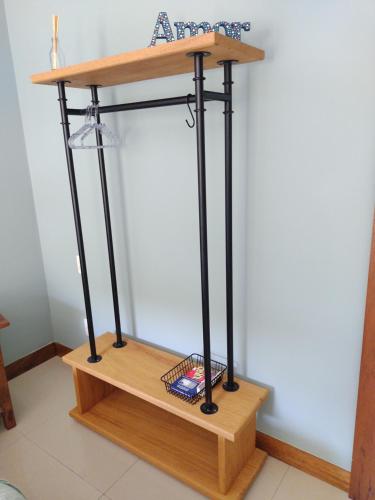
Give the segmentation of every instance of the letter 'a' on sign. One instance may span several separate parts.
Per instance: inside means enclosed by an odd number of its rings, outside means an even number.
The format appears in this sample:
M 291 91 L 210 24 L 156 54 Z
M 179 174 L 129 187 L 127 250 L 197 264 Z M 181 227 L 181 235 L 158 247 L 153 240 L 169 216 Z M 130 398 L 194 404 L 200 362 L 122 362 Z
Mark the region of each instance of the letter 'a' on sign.
M 167 12 L 159 12 L 159 14 L 155 26 L 151 41 L 149 46 L 155 46 L 156 42 L 158 39 L 162 40 L 166 40 L 167 42 L 171 42 L 175 41 L 173 33 L 170 24 Z M 161 27 L 164 33 L 160 33 Z

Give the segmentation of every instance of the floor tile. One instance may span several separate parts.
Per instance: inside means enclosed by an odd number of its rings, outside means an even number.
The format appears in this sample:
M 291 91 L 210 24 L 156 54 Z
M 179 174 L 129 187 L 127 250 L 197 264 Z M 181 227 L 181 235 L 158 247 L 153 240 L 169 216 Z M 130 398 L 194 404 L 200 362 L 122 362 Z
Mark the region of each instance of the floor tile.
M 2 422 L 0 420 L 0 453 L 3 451 L 9 446 L 13 444 L 19 439 L 23 436 L 22 435 L 18 430 L 17 427 L 7 430 L 2 426 Z
M 344 492 L 322 481 L 296 469 L 290 466 L 282 481 L 278 490 L 272 500 L 343 500 L 348 498 L 348 495 Z
M 28 500 L 97 500 L 101 493 L 40 449 L 26 438 L 23 437 L 0 454 L 0 477 L 5 479 L 20 489 Z
M 154 500 L 159 499 L 188 500 L 202 500 L 206 498 L 175 479 L 143 461 L 138 461 L 125 475 L 106 492 L 106 496 L 113 500 Z
M 76 473 L 103 493 L 109 488 L 137 461 L 137 457 L 75 421 L 66 414 L 62 413 L 56 415 L 26 434 L 29 439 Z
M 66 382 L 70 377 L 71 380 L 71 369 L 64 363 L 60 357 L 55 356 L 49 360 L 13 379 L 9 382 L 12 387 L 18 391 L 26 392 L 27 390 L 31 390 L 34 396 L 42 395 L 45 389 L 53 387 L 55 383 L 59 384 L 62 380 Z
M 271 500 L 278 488 L 288 469 L 288 465 L 269 456 L 255 481 L 250 488 L 244 500 Z
M 76 405 L 71 369 L 62 362 L 60 358 L 56 357 L 9 382 L 18 427 L 7 431 L 0 425 L 0 477 L 8 480 L 20 488 L 29 500 L 155 500 L 169 498 L 176 500 L 202 500 L 204 497 L 175 479 L 144 462 L 68 417 L 68 411 Z M 262 470 L 244 500 L 342 500 L 348 498 L 345 493 L 273 458 L 268 458 Z
M 75 404 L 75 399 L 73 383 L 70 368 L 64 365 L 58 356 L 10 381 L 9 385 L 16 419 L 18 432 L 26 433 L 43 423 L 51 417 L 58 413 L 67 413 Z

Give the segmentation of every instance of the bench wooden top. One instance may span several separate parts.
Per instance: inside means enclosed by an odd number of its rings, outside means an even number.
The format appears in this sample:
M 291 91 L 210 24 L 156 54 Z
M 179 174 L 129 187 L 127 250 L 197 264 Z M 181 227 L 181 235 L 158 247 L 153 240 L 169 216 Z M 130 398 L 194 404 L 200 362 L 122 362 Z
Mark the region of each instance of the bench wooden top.
M 54 85 L 58 81 L 66 81 L 68 86 L 82 88 L 92 85 L 109 86 L 193 72 L 193 59 L 186 55 L 191 52 L 209 52 L 211 55 L 204 58 L 204 69 L 218 68 L 218 61 L 227 60 L 235 60 L 239 63 L 248 63 L 264 59 L 264 51 L 216 32 L 211 32 L 206 34 L 191 37 L 173 42 L 163 43 L 153 47 L 149 47 L 85 62 L 46 72 L 35 74 L 31 76 L 32 83 L 37 84 Z
M 213 390 L 213 400 L 219 405 L 219 412 L 213 415 L 205 415 L 200 410 L 200 403 L 193 405 L 189 404 L 166 392 L 164 384 L 159 378 L 183 359 L 178 356 L 136 341 L 131 339 L 127 339 L 127 347 L 116 349 L 112 347 L 115 337 L 113 333 L 106 333 L 96 338 L 97 352 L 103 357 L 100 362 L 91 364 L 86 361 L 90 353 L 88 343 L 81 346 L 63 357 L 64 362 L 76 368 L 92 375 L 174 414 L 227 439 L 234 441 L 237 434 L 248 422 L 253 417 L 268 395 L 268 390 L 246 381 L 237 379 L 240 384 L 240 390 L 234 393 L 224 391 L 220 383 Z

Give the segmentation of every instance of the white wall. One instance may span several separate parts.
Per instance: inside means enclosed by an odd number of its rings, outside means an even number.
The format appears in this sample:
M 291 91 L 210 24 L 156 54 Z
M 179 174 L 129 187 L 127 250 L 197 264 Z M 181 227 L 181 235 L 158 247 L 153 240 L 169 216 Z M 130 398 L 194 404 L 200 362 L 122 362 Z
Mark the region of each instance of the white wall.
M 47 293 L 29 171 L 27 160 L 15 80 L 10 50 L 3 2 L 0 0 L 0 60 L 1 68 L 0 89 L 1 111 L 0 156 L 0 312 L 10 320 L 12 326 L 0 331 L 0 341 L 6 365 L 52 341 L 52 332 Z
M 31 86 L 28 75 L 48 68 L 51 13 L 61 14 L 61 38 L 68 64 L 148 45 L 158 10 L 167 10 L 172 20 L 251 20 L 254 30 L 243 36 L 244 41 L 266 49 L 266 61 L 234 68 L 234 102 L 235 296 L 235 355 L 238 372 L 272 388 L 270 400 L 260 415 L 258 428 L 348 469 L 350 465 L 373 201 L 375 110 L 375 4 L 368 0 L 353 2 L 244 1 L 176 2 L 166 0 L 160 5 L 144 0 L 131 4 L 117 0 L 63 1 L 5 1 L 44 260 L 55 339 L 72 347 L 84 342 L 82 290 L 75 266 L 76 247 L 56 88 Z M 195 132 L 186 128 L 187 109 L 183 108 L 133 112 L 106 119 L 126 140 L 120 151 L 106 154 L 111 198 L 122 315 L 126 332 L 186 354 L 201 349 L 201 326 Z M 225 356 L 225 330 L 223 194 L 223 142 L 221 105 L 209 102 L 207 116 L 209 238 L 213 353 Z M 78 152 L 75 156 L 97 334 L 113 327 L 113 320 L 96 152 Z M 110 103 L 184 94 L 193 90 L 190 74 L 100 91 L 103 102 Z M 89 101 L 88 91 L 69 90 L 70 106 L 85 106 Z M 222 73 L 217 70 L 207 73 L 206 88 L 221 90 Z M 81 119 L 71 119 L 73 131 L 81 124 Z

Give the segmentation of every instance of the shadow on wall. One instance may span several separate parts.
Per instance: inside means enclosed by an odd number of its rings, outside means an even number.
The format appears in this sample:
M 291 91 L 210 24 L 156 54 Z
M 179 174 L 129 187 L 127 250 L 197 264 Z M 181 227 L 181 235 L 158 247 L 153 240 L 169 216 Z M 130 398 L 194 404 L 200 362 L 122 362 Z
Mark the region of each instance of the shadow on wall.
M 234 321 L 236 370 L 241 374 L 247 374 L 247 342 L 246 307 L 246 278 L 247 238 L 247 228 L 246 219 L 244 215 L 247 209 L 248 185 L 248 166 L 247 162 L 249 145 L 246 141 L 239 141 L 239 133 L 234 141 L 240 152 L 234 154 L 233 174 L 234 178 L 233 201 L 234 232 L 233 237 L 234 257 L 235 317 Z M 126 185 L 126 168 L 122 147 L 113 151 L 110 168 L 106 168 L 110 178 L 108 190 L 111 205 L 114 245 L 116 252 L 116 259 L 119 294 L 124 299 L 119 301 L 126 310 L 125 314 L 127 326 L 126 331 L 133 336 L 138 337 L 131 262 L 130 257 L 128 220 L 124 186 Z M 241 86 L 242 94 L 238 94 L 236 98 L 238 108 L 236 110 L 238 119 L 235 127 L 249 129 L 249 106 L 241 106 L 240 102 L 246 102 L 247 96 L 247 90 L 250 84 L 250 68 L 241 66 L 241 81 L 245 78 L 246 85 Z M 121 136 L 126 137 L 129 129 L 122 118 L 122 114 L 115 113 L 106 116 L 106 122 L 109 122 L 112 129 L 117 131 L 122 130 Z M 119 102 L 114 88 L 109 87 L 102 95 L 102 99 L 109 103 Z M 222 149 L 222 175 L 224 180 L 224 159 L 223 122 L 218 127 L 218 140 Z M 219 329 L 226 332 L 225 317 Z M 217 79 L 221 82 L 223 74 L 216 71 Z M 219 196 L 224 207 L 224 190 Z M 212 338 L 214 338 L 214 321 L 211 321 Z M 224 274 L 225 261 L 223 261 L 221 270 Z M 220 216 L 224 222 L 224 211 Z M 222 246 L 225 244 L 223 232 Z M 221 115 L 220 110 L 218 114 L 219 119 Z M 200 236 L 197 232 L 197 241 Z
M 61 343 L 66 346 L 73 349 L 88 341 L 88 338 L 85 333 L 84 320 L 85 316 L 83 298 L 82 299 L 82 309 L 78 309 L 67 303 L 57 299 L 51 295 L 49 296 L 51 316 L 54 326 L 54 340 Z M 77 325 L 82 325 L 81 329 L 77 332 Z
M 116 275 L 118 287 L 121 320 L 122 332 L 137 337 L 132 276 L 129 245 L 128 246 L 129 236 L 124 188 L 124 165 L 121 157 L 122 147 L 114 149 L 111 159 L 111 172 L 110 170 L 111 181 L 108 185 L 113 233 L 116 268 Z M 107 49 L 107 30 L 101 30 L 98 34 L 98 45 L 100 48 L 102 58 L 108 54 Z M 116 131 L 120 129 L 120 122 L 118 112 L 110 115 L 106 115 L 106 120 L 111 122 L 111 128 Z M 116 97 L 114 87 L 106 88 L 105 97 L 108 102 L 116 103 Z M 127 134 L 123 134 L 121 146 L 124 147 L 124 138 Z M 122 306 L 124 309 L 124 313 L 121 312 Z M 118 272 L 121 264 L 121 272 Z M 99 94 L 99 101 L 102 99 Z M 116 221 L 122 222 L 116 224 Z
M 117 251 L 118 259 L 123 264 L 125 273 L 117 277 L 118 281 L 126 298 L 124 301 L 128 328 L 127 329 L 132 336 L 137 337 L 137 331 L 136 326 L 132 275 L 130 259 L 130 253 L 128 244 L 129 236 L 125 195 L 123 187 L 125 185 L 124 170 L 121 154 L 121 149 L 117 148 L 112 162 L 111 169 L 112 182 L 110 187 L 113 191 L 111 196 L 113 215 L 113 220 L 121 220 L 122 224 L 117 224 L 116 229 L 118 236 L 116 247 Z M 118 114 L 116 112 L 113 117 L 113 129 L 118 131 L 120 126 Z M 111 102 L 115 102 L 114 92 L 112 90 L 109 94 Z

